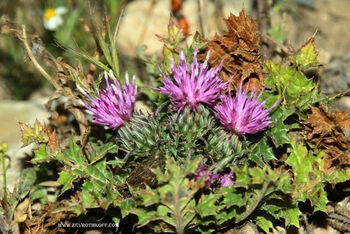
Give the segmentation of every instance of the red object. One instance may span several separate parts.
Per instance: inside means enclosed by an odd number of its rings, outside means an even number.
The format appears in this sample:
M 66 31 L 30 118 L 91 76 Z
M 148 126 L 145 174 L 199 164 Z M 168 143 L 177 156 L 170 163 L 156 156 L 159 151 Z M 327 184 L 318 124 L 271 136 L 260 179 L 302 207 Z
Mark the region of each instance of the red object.
M 189 26 L 188 22 L 184 16 L 183 16 L 179 18 L 178 23 L 180 29 L 182 29 L 182 32 L 184 36 L 187 36 L 188 32 Z
M 171 9 L 175 12 L 179 11 L 181 8 L 182 4 L 182 0 L 171 0 Z

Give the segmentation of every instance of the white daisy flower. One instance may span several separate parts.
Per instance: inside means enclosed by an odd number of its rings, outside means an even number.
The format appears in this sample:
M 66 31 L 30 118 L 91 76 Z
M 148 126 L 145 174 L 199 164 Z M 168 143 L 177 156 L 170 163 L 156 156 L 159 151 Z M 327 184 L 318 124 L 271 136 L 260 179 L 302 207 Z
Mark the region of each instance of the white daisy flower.
M 67 11 L 68 10 L 64 7 L 59 7 L 55 8 L 47 8 L 44 13 L 43 18 L 44 25 L 45 29 L 52 31 L 56 30 L 57 28 L 63 24 L 63 20 L 62 15 L 66 13 Z

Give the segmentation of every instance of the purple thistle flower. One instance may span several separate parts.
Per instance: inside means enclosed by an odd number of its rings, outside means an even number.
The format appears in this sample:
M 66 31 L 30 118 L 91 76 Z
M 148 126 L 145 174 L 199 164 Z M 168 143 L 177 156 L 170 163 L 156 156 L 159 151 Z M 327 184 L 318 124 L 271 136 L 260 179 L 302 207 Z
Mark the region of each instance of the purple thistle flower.
M 197 169 L 196 173 L 195 180 L 199 180 L 204 176 L 206 175 L 205 182 L 206 188 L 209 188 L 212 184 L 216 183 L 214 182 L 220 178 L 220 175 L 218 174 L 213 174 L 213 172 L 211 171 L 208 172 L 208 166 L 205 164 L 201 164 Z
M 212 186 L 216 181 L 219 181 L 221 187 L 227 187 L 233 185 L 234 185 L 235 175 L 233 171 L 230 171 L 230 172 L 223 175 L 218 174 L 214 174 L 212 171 L 208 171 L 208 166 L 205 164 L 203 164 L 198 167 L 196 172 L 195 179 L 196 181 L 200 180 L 203 176 L 206 176 L 205 181 L 204 180 L 206 188 L 208 188 Z
M 176 66 L 173 57 L 171 60 L 171 67 L 173 76 L 173 80 L 168 76 L 164 74 L 160 67 L 158 67 L 164 79 L 163 83 L 164 87 L 157 88 L 161 93 L 169 95 L 172 103 L 178 110 L 180 112 L 187 104 L 192 111 L 197 109 L 199 103 L 203 103 L 211 105 L 215 103 L 220 94 L 225 88 L 225 86 L 219 77 L 219 73 L 223 65 L 222 61 L 217 68 L 208 69 L 208 61 L 210 54 L 210 50 L 207 54 L 205 62 L 200 65 L 197 60 L 197 47 L 195 47 L 193 61 L 189 70 L 184 53 L 181 51 L 179 56 L 180 62 L 179 66 Z
M 202 177 L 207 173 L 208 167 L 206 164 L 204 164 L 200 165 L 197 169 L 196 174 L 196 180 L 198 180 Z
M 247 96 L 249 83 L 244 91 L 242 93 L 243 78 L 236 92 L 236 96 L 234 99 L 231 95 L 227 96 L 227 95 L 221 97 L 222 103 L 215 106 L 215 115 L 228 131 L 232 131 L 239 135 L 250 134 L 254 134 L 265 129 L 272 123 L 269 116 L 269 111 L 277 105 L 278 101 L 268 109 L 264 109 L 264 106 L 267 100 L 266 98 L 263 102 L 258 101 L 263 93 L 263 89 L 257 97 L 254 97 L 256 93 L 256 89 L 252 92 L 248 98 L 248 94 Z
M 206 188 L 209 188 L 213 183 L 214 185 L 215 181 L 219 179 L 220 177 L 220 175 L 218 174 L 213 174 L 212 170 L 211 172 L 210 170 L 205 180 Z
M 222 187 L 226 187 L 234 185 L 234 173 L 235 172 L 231 171 L 230 172 L 225 174 L 221 176 L 220 180 L 220 184 Z
M 90 105 L 84 104 L 84 106 L 89 114 L 91 114 L 93 118 L 92 122 L 103 126 L 107 129 L 116 129 L 124 123 L 124 122 L 129 120 L 133 111 L 137 96 L 137 87 L 135 84 L 135 76 L 133 76 L 132 83 L 129 83 L 128 73 L 126 73 L 126 84 L 121 87 L 117 84 L 117 81 L 113 74 L 110 71 L 110 76 L 113 80 L 113 84 L 109 83 L 107 72 L 105 74 L 106 88 L 100 92 L 97 88 L 96 90 L 97 96 L 93 98 L 84 91 L 82 89 L 81 92 L 91 101 Z

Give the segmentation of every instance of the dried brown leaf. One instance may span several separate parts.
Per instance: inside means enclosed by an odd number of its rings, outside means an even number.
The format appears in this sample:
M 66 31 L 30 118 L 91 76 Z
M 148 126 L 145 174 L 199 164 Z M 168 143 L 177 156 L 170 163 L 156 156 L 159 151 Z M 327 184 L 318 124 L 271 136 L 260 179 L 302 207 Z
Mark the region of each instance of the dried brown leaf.
M 313 137 L 313 135 L 318 134 L 322 137 L 323 137 L 327 135 L 331 135 L 335 126 L 335 122 L 331 120 L 327 114 L 326 111 L 321 108 L 311 107 L 312 113 L 309 115 L 307 120 L 305 120 L 305 124 L 310 125 L 312 128 L 312 135 L 309 137 Z
M 45 130 L 47 132 L 48 138 L 48 142 L 47 144 L 51 150 L 52 151 L 56 151 L 54 150 L 58 149 L 59 143 L 58 138 L 57 140 L 56 132 L 55 130 L 51 131 L 50 129 L 46 127 Z
M 204 61 L 208 50 L 211 50 L 211 55 L 209 61 L 210 66 L 215 67 L 219 65 L 222 60 L 224 60 L 223 68 L 219 76 L 225 81 L 230 80 L 233 75 L 235 75 L 232 81 L 233 85 L 238 86 L 241 79 L 250 80 L 249 89 L 251 90 L 255 87 L 261 88 L 263 85 L 263 78 L 264 80 L 263 70 L 260 53 L 260 36 L 257 31 L 257 22 L 254 20 L 249 18 L 243 9 L 238 16 L 231 14 L 229 18 L 225 19 L 227 30 L 221 35 L 216 34 L 212 40 L 203 40 L 208 43 L 205 51 L 199 54 L 199 60 Z
M 130 175 L 127 179 L 127 183 L 132 186 L 135 187 L 144 187 L 146 183 L 150 187 L 156 186 L 158 182 L 155 173 L 151 170 L 159 167 L 164 169 L 164 159 L 161 155 L 157 155 L 149 158 L 142 163 L 137 166 L 130 174 Z
M 23 222 L 27 219 L 28 215 L 28 209 L 30 204 L 30 200 L 27 198 L 17 206 L 14 213 L 14 218 L 15 222 Z
M 24 233 L 64 233 L 67 231 L 63 228 L 60 228 L 57 224 L 61 222 L 69 222 L 73 219 L 77 217 L 77 215 L 71 211 L 71 200 L 64 200 L 59 203 L 46 203 L 40 211 L 41 212 L 34 212 L 33 216 L 26 219 L 24 229 Z
M 316 144 L 316 146 L 324 150 L 326 154 L 324 158 L 324 169 L 327 173 L 332 167 L 337 167 L 341 166 L 350 165 L 350 144 L 347 140 L 342 129 L 349 129 L 350 122 L 350 118 L 345 112 L 341 112 L 337 111 L 332 113 L 327 112 L 322 106 L 319 108 L 315 107 L 311 107 L 312 112 L 304 122 L 305 132 L 306 139 L 310 140 Z

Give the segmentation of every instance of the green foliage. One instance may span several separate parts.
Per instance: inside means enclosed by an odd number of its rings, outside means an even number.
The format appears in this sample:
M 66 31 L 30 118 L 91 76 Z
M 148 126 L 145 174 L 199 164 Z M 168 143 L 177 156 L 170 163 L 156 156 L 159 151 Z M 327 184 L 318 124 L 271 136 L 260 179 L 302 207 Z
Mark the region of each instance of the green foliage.
M 270 90 L 266 91 L 263 96 L 271 96 L 266 106 L 271 106 L 278 97 L 280 100 L 279 107 L 271 113 L 271 119 L 273 123 L 267 131 L 267 135 L 268 137 L 262 145 L 266 145 L 266 140 L 271 139 L 275 147 L 279 147 L 283 145 L 289 145 L 291 140 L 288 134 L 289 130 L 301 129 L 300 120 L 306 119 L 308 110 L 309 110 L 311 105 L 321 102 L 326 103 L 328 98 L 320 92 L 318 88 L 311 79 L 307 78 L 303 71 L 308 68 L 317 64 L 316 54 L 312 38 L 290 59 L 295 62 L 289 65 L 276 64 L 270 60 L 265 63 L 265 68 L 268 74 L 265 83 Z M 262 159 L 253 153 L 254 160 L 258 165 L 262 166 Z M 265 152 L 266 155 L 271 155 L 269 152 Z M 286 123 L 286 119 L 289 119 L 287 125 Z
M 45 202 L 48 202 L 48 193 L 47 189 L 43 187 L 39 187 L 39 188 L 35 190 L 35 191 L 30 194 L 30 200 L 33 201 L 38 200 L 36 199 L 40 200 L 41 205 L 42 204 L 45 204 Z
M 295 63 L 303 69 L 305 69 L 309 68 L 313 66 L 318 66 L 319 64 L 317 60 L 317 55 L 314 43 L 315 38 L 313 37 L 308 41 L 307 41 L 293 57 L 293 61 L 295 61 Z
M 250 218 L 265 231 L 268 232 L 268 230 L 271 226 L 274 219 L 280 219 L 285 218 L 293 221 L 287 221 L 287 225 L 300 225 L 294 221 L 298 219 L 299 215 L 295 216 L 284 216 L 292 209 L 296 209 L 295 205 L 291 204 L 291 197 L 289 196 L 292 191 L 291 176 L 287 173 L 275 172 L 270 169 L 264 169 L 257 167 L 250 168 L 248 167 L 234 167 L 233 169 L 236 174 L 236 183 L 234 187 L 223 188 L 223 193 L 225 209 L 222 210 L 219 215 L 220 222 L 227 222 L 232 219 L 236 224 Z
M 267 134 L 272 140 L 276 147 L 280 146 L 284 144 L 288 144 L 290 141 L 290 139 L 288 135 L 288 130 L 294 127 L 292 126 L 287 126 L 284 122 L 284 118 L 285 120 L 284 114 L 282 110 L 277 110 L 271 115 L 271 119 L 273 123 L 272 127 L 268 129 Z
M 42 145 L 39 149 L 34 151 L 34 158 L 30 161 L 35 164 L 35 163 L 39 163 L 43 162 L 48 161 L 49 158 L 48 157 L 46 151 L 46 146 L 44 145 Z
M 291 114 L 295 111 L 299 110 L 301 111 L 309 108 L 309 104 L 313 104 L 314 100 L 318 100 L 319 92 L 315 87 L 312 81 L 305 77 L 305 75 L 294 67 L 290 67 L 284 66 L 280 64 L 275 64 L 271 61 L 266 62 L 266 69 L 269 73 L 269 77 L 267 78 L 265 83 L 269 88 L 276 89 L 283 96 L 284 100 L 283 104 L 287 107 L 286 113 Z
M 267 162 L 276 158 L 273 153 L 271 147 L 267 144 L 267 140 L 263 138 L 257 143 L 251 146 L 251 152 L 249 155 L 249 159 L 255 162 L 260 166 L 262 167 L 265 165 L 264 161 Z
M 323 158 L 324 154 L 322 151 L 317 154 L 313 154 L 312 152 L 308 152 L 305 146 L 301 145 L 297 145 L 296 143 L 292 142 L 290 150 L 290 154 L 286 162 L 290 166 L 292 167 L 294 176 L 294 191 L 293 196 L 295 200 L 300 201 L 306 201 L 306 199 L 309 199 L 315 207 L 315 211 L 319 210 L 322 211 L 326 211 L 326 205 L 328 201 L 326 192 L 324 190 L 324 186 L 325 180 L 323 170 Z
M 22 142 L 24 145 L 24 146 L 28 145 L 32 143 L 41 144 L 39 143 L 44 143 L 48 142 L 48 136 L 44 129 L 45 127 L 37 120 L 36 120 L 33 127 L 30 127 L 30 126 L 23 123 L 19 123 L 20 125 L 21 130 L 22 134 Z
M 194 196 L 197 191 L 200 187 L 188 179 L 187 176 L 195 171 L 200 161 L 192 161 L 184 166 L 179 166 L 172 160 L 168 160 L 166 166 L 164 174 L 161 170 L 157 170 L 156 173 L 158 179 L 159 185 L 156 189 L 147 188 L 144 190 L 134 191 L 134 195 L 136 199 L 140 199 L 136 209 L 133 212 L 139 217 L 138 226 L 144 226 L 155 220 L 159 220 L 163 221 L 165 226 L 162 231 L 170 231 L 178 233 L 184 233 L 192 229 L 196 225 L 196 206 Z M 203 210 L 203 207 L 197 207 L 197 209 Z
M 24 169 L 22 173 L 20 178 L 20 182 L 16 193 L 18 196 L 18 198 L 23 199 L 28 194 L 36 180 L 36 171 L 32 168 L 26 168 L 28 169 Z
M 0 160 L 2 175 L 2 180 L 3 178 L 2 184 L 3 182 L 2 189 L 2 193 L 3 199 L 6 203 L 7 195 L 7 176 L 6 178 L 7 167 L 6 162 L 9 158 L 6 154 L 7 149 L 8 151 L 8 147 L 7 143 L 2 142 L 0 145 Z

